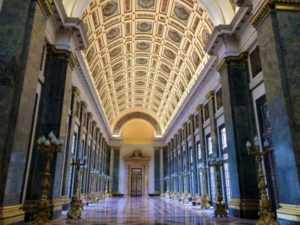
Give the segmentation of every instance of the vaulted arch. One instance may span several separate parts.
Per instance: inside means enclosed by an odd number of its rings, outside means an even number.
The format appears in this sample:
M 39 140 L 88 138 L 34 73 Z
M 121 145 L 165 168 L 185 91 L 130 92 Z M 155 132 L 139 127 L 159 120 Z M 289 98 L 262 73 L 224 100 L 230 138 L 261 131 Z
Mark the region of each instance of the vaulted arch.
M 119 135 L 122 128 L 124 124 L 125 124 L 129 121 L 135 119 L 141 119 L 146 121 L 150 124 L 151 124 L 155 132 L 156 137 L 157 136 L 159 136 L 163 133 L 162 132 L 161 128 L 158 122 L 151 116 L 145 113 L 141 112 L 134 112 L 127 114 L 118 120 L 116 124 L 113 129 L 113 134 L 115 135 Z
M 234 10 L 229 0 L 115 0 L 108 0 L 104 1 L 96 0 L 85 1 L 81 0 L 62 0 L 68 14 L 73 17 L 81 17 L 84 23 L 90 45 L 82 54 L 89 71 L 111 130 L 119 117 L 134 108 L 156 117 L 161 130 L 165 130 L 181 105 L 187 94 L 210 57 L 203 50 L 215 25 L 230 22 L 234 14 Z

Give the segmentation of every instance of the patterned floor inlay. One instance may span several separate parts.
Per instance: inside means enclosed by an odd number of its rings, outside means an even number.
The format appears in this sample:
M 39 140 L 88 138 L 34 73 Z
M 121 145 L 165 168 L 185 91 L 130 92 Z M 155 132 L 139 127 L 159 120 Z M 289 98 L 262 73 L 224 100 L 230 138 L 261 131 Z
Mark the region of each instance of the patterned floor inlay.
M 120 224 L 127 225 L 201 225 L 214 225 L 212 224 L 223 225 L 227 224 L 234 225 L 254 225 L 256 221 L 250 220 L 245 220 L 234 218 L 213 218 L 213 210 L 201 210 L 197 207 L 189 205 L 183 205 L 178 202 L 157 197 L 152 197 L 148 199 L 142 198 L 112 198 L 101 201 L 96 204 L 90 204 L 89 206 L 85 206 L 81 219 L 77 220 L 67 219 L 65 215 L 51 222 L 54 225 L 116 225 Z

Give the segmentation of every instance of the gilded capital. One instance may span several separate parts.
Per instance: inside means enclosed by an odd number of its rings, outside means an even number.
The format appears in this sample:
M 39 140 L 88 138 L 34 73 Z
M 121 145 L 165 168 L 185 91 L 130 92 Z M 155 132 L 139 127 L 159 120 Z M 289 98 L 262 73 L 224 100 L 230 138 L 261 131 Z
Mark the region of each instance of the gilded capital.
M 223 58 L 221 62 L 217 65 L 217 71 L 222 75 L 221 71 L 225 68 L 231 65 L 239 65 L 246 62 L 248 56 L 248 52 L 242 52 L 240 55 L 236 56 L 228 56 Z
M 73 86 L 72 89 L 72 94 L 73 92 L 76 96 L 80 96 L 80 92 L 78 88 Z
M 53 9 L 51 4 L 52 0 L 51 2 L 48 0 L 38 0 L 38 3 L 46 19 L 47 19 L 53 15 Z
M 93 114 L 91 112 L 87 112 L 87 115 L 88 119 L 93 117 Z
M 270 12 L 275 10 L 288 11 L 300 11 L 300 0 L 264 0 L 263 4 L 262 4 L 253 17 L 251 22 L 253 26 L 257 28 Z
M 210 100 L 211 99 L 214 97 L 215 92 L 213 91 L 209 91 L 206 96 L 206 99 Z
M 201 112 L 203 110 L 203 106 L 204 105 L 200 104 L 196 106 L 196 110 L 197 112 Z
M 187 127 L 187 122 L 184 122 L 182 125 L 183 128 Z
M 87 103 L 85 101 L 81 101 L 81 103 L 82 107 L 86 109 L 87 107 Z
M 190 120 L 193 120 L 194 118 L 194 114 L 192 114 L 188 116 L 189 121 Z

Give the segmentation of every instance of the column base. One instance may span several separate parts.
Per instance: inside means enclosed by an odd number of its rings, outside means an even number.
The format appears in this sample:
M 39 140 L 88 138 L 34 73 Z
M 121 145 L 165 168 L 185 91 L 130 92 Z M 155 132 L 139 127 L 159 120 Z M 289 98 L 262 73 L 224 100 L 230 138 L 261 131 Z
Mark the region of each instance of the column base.
M 300 205 L 283 204 L 281 203 L 278 205 L 280 206 L 278 210 L 277 211 L 277 220 L 280 225 L 300 225 Z
M 22 209 L 22 205 L 16 205 L 12 206 L 6 206 L 0 207 L 0 225 L 4 225 L 13 224 L 15 225 L 24 223 L 24 216 L 25 212 Z
M 61 200 L 62 202 L 62 210 L 68 210 L 70 208 L 70 204 L 71 200 L 66 196 L 63 196 Z
M 238 199 L 234 198 L 236 199 L 231 199 L 229 203 L 229 215 L 231 215 L 235 217 L 246 219 L 257 219 L 258 217 L 259 205 L 259 201 L 256 199 Z
M 25 212 L 25 222 L 29 222 L 34 220 L 34 215 L 36 214 L 37 204 L 38 200 L 28 200 L 24 202 L 23 208 Z M 50 209 L 51 219 L 55 219 L 61 216 L 63 201 L 62 199 L 54 199 L 49 201 L 52 205 L 52 208 Z

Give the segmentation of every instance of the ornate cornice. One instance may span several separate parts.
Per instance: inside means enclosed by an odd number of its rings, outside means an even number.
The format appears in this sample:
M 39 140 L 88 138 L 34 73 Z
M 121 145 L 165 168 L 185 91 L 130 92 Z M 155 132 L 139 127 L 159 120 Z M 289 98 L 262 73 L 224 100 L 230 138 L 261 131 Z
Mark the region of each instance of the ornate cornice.
M 300 11 L 300 0 L 265 0 L 253 17 L 251 22 L 254 27 L 258 27 L 260 24 L 272 10 L 276 10 L 293 11 Z

